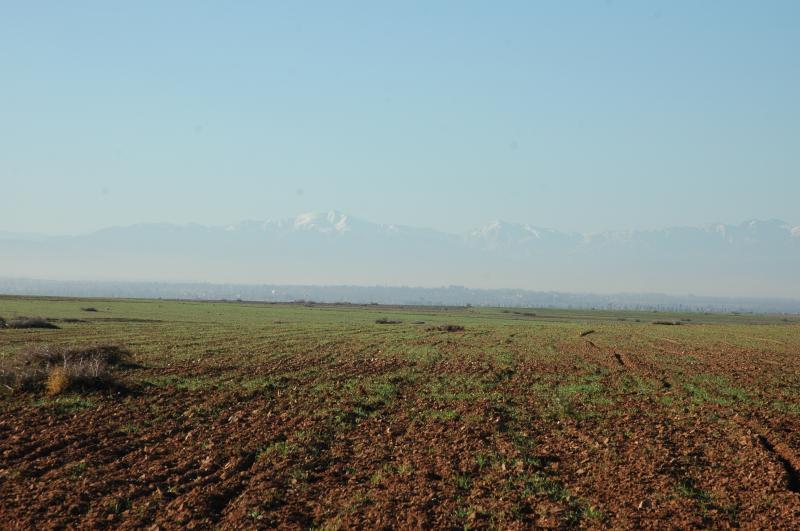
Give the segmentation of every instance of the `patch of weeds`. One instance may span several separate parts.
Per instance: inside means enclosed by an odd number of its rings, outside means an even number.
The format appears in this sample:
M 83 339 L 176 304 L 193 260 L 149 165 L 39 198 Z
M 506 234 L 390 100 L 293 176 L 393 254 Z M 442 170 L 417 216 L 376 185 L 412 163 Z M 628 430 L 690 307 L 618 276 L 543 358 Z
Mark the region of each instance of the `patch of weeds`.
M 475 455 L 475 460 L 476 464 L 478 467 L 479 472 L 484 471 L 482 470 L 491 464 L 491 457 L 486 454 L 480 453 Z
M 202 388 L 208 387 L 210 384 L 210 380 L 206 378 L 202 377 L 189 377 L 187 378 L 182 378 L 176 383 L 175 387 L 179 389 L 191 391 L 196 391 Z
M 549 476 L 543 472 L 534 472 L 522 476 L 525 494 L 530 496 L 545 495 L 553 502 L 566 503 L 569 508 L 564 517 L 566 524 L 570 527 L 580 526 L 581 522 L 588 520 L 596 526 L 605 520 L 605 516 L 598 507 L 590 505 L 585 501 L 573 495 L 562 482 Z M 529 458 L 528 463 L 537 466 L 542 466 L 537 458 Z
M 619 386 L 622 393 L 634 393 L 643 396 L 653 396 L 656 392 L 658 388 L 657 384 L 652 380 L 635 375 L 626 374 L 622 377 Z
M 603 377 L 593 374 L 580 377 L 576 382 L 559 385 L 556 390 L 557 395 L 563 398 L 577 401 L 585 405 L 611 405 L 613 401 L 604 385 L 599 380 Z
M 800 404 L 793 403 L 777 400 L 770 403 L 770 407 L 780 412 L 792 414 L 800 416 Z
M 580 395 L 593 397 L 602 394 L 604 389 L 602 384 L 595 382 L 591 382 L 589 383 L 575 383 L 562 385 L 558 387 L 557 392 L 560 395 L 564 397 L 569 397 L 573 395 Z
M 676 491 L 679 496 L 695 500 L 704 512 L 714 504 L 713 496 L 707 491 L 698 487 L 691 478 L 685 478 L 680 481 L 676 487 Z
M 256 393 L 271 394 L 281 386 L 281 382 L 277 379 L 272 377 L 262 377 L 244 381 L 241 385 L 244 389 L 252 393 Z
M 81 477 L 86 470 L 88 465 L 84 462 L 80 462 L 67 466 L 67 472 L 71 479 L 75 480 Z
M 116 498 L 110 501 L 108 505 L 108 509 L 110 513 L 116 514 L 120 514 L 131 507 L 131 502 L 129 498 L 125 497 L 126 498 Z
M 688 395 L 692 403 L 697 404 L 708 402 L 723 406 L 730 406 L 739 403 L 746 403 L 750 401 L 750 397 L 746 390 L 732 385 L 723 378 L 715 375 L 702 375 L 694 377 L 690 382 L 683 383 L 683 389 Z
M 661 394 L 654 397 L 655 401 L 660 404 L 668 407 L 673 405 L 675 401 L 673 397 L 669 395 Z
M 297 445 L 289 443 L 285 441 L 281 441 L 269 445 L 258 452 L 257 457 L 258 460 L 271 460 L 276 457 L 283 458 L 300 449 Z
M 117 430 L 120 433 L 128 435 L 132 435 L 138 433 L 141 429 L 133 423 L 129 422 L 122 426 Z
M 424 416 L 428 419 L 433 420 L 437 420 L 448 421 L 457 420 L 460 416 L 458 412 L 454 410 L 433 410 L 425 413 Z
M 82 397 L 75 396 L 73 397 L 60 397 L 53 399 L 43 399 L 39 400 L 34 403 L 34 407 L 50 408 L 57 413 L 70 413 L 92 408 L 96 406 L 92 401 Z
M 321 381 L 313 384 L 310 388 L 313 393 L 319 395 L 325 395 L 332 394 L 336 388 L 331 382 Z
M 303 483 L 307 481 L 309 477 L 308 471 L 301 468 L 293 468 L 289 473 L 290 477 L 294 483 Z
M 402 351 L 402 355 L 407 359 L 420 365 L 427 366 L 432 365 L 442 359 L 442 354 L 435 346 L 424 344 L 420 345 L 409 345 Z
M 213 381 L 209 378 L 200 376 L 194 377 L 164 376 L 148 378 L 142 380 L 143 384 L 156 387 L 174 387 L 181 390 L 194 391 L 211 386 Z
M 356 406 L 348 409 L 334 409 L 331 417 L 330 417 L 335 429 L 345 429 L 353 427 L 359 423 L 362 420 L 368 417 L 371 412 L 360 406 Z
M 605 520 L 605 516 L 601 509 L 595 506 L 586 505 L 581 510 L 581 520 L 587 520 L 599 523 L 603 522 Z
M 464 491 L 468 491 L 471 489 L 472 481 L 470 477 L 466 475 L 460 474 L 456 474 L 453 478 L 455 484 L 457 488 Z
M 541 415 L 545 418 L 555 420 L 568 417 L 575 418 L 590 418 L 598 415 L 594 408 L 601 406 L 608 406 L 614 403 L 611 393 L 601 382 L 602 374 L 589 374 L 565 382 L 549 385 L 541 383 L 532 385 L 529 389 L 534 394 L 543 402 Z
M 397 473 L 402 475 L 409 474 L 413 471 L 413 469 L 412 465 L 406 463 L 402 463 L 398 465 L 397 465 L 395 469 Z
M 428 396 L 435 401 L 444 402 L 473 401 L 483 397 L 502 398 L 498 393 L 491 393 L 490 389 L 492 388 L 495 382 L 486 382 L 478 378 L 465 375 L 454 375 L 448 378 L 443 378 L 428 385 L 425 391 Z
M 391 400 L 396 394 L 398 389 L 396 384 L 386 382 L 384 383 L 379 383 L 375 385 L 371 388 L 371 394 L 376 397 L 382 402 L 387 402 Z
M 153 376 L 155 377 L 143 378 L 141 381 L 143 385 L 155 387 L 167 387 L 175 384 L 179 379 L 178 377 L 174 376 Z
M 547 495 L 553 501 L 565 501 L 569 499 L 570 495 L 567 489 L 561 482 L 548 477 L 543 472 L 537 472 L 523 476 L 524 486 L 524 492 L 528 495 Z
M 361 492 L 356 494 L 353 498 L 353 503 L 354 508 L 359 506 L 372 504 L 373 502 L 372 498 L 365 492 Z
M 223 406 L 219 405 L 215 406 L 199 405 L 193 405 L 183 412 L 182 416 L 189 418 L 199 417 L 202 418 L 207 418 L 213 415 L 218 414 L 223 410 Z
M 704 388 L 694 384 L 690 383 L 684 383 L 683 385 L 684 391 L 688 393 L 690 400 L 695 404 L 701 404 L 710 401 L 711 397 L 708 391 Z
M 458 506 L 453 511 L 453 515 L 456 519 L 461 520 L 465 520 L 469 517 L 470 513 L 470 509 L 465 506 Z

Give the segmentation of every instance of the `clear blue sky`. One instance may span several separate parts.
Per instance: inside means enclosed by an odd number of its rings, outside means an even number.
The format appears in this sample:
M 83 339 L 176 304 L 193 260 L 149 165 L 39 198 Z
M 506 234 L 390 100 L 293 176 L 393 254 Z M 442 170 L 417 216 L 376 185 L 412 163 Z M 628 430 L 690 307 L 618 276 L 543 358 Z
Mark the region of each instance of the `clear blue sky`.
M 28 1 L 0 3 L 0 230 L 73 234 L 111 225 L 158 221 L 228 224 L 245 219 L 285 218 L 306 211 L 336 209 L 376 222 L 407 224 L 460 232 L 496 219 L 581 231 L 743 221 L 750 218 L 778 218 L 800 226 L 800 1 L 375 2 L 94 2 Z

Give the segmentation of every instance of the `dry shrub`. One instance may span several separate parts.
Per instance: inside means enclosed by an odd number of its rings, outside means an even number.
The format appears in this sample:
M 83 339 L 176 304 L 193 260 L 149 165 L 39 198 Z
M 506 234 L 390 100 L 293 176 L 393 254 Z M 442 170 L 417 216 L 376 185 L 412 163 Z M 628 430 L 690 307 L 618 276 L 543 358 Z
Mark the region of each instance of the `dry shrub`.
M 391 320 L 387 318 L 378 318 L 380 319 L 376 319 L 375 323 L 378 324 L 400 324 L 403 322 L 399 320 Z
M 455 332 L 464 331 L 464 327 L 460 325 L 446 324 L 447 325 L 433 326 L 429 327 L 426 329 L 430 331 L 434 331 Z
M 20 317 L 9 320 L 5 325 L 9 328 L 20 329 L 30 328 L 53 329 L 58 329 L 58 326 L 44 318 L 40 317 Z
M 6 322 L 4 318 L 2 317 L 0 317 L 0 328 L 4 328 L 6 326 Z
M 56 394 L 71 388 L 96 389 L 107 388 L 115 385 L 111 366 L 128 364 L 129 352 L 115 345 L 97 345 L 81 348 L 46 345 L 33 347 L 17 355 L 0 361 L 0 383 L 11 390 L 38 391 L 44 386 L 50 394 Z
M 60 394 L 67 390 L 71 384 L 70 376 L 65 367 L 54 367 L 49 374 L 46 385 L 48 395 L 53 396 Z
M 677 321 L 654 321 L 653 324 L 658 325 L 674 326 L 678 326 L 682 324 L 681 322 Z
M 0 386 L 7 390 L 14 391 L 20 390 L 25 391 L 33 391 L 38 390 L 47 375 L 47 371 L 41 367 L 30 364 L 23 361 L 20 356 L 0 359 Z
M 94 307 L 84 307 L 80 309 L 85 312 L 98 312 L 98 310 Z

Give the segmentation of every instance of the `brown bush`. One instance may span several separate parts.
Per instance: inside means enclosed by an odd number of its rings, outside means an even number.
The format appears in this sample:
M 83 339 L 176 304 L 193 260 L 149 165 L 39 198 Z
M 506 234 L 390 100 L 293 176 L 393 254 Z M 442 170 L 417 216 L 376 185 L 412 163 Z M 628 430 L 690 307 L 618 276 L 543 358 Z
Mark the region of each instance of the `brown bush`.
M 45 386 L 49 394 L 56 394 L 72 388 L 107 388 L 115 385 L 110 366 L 127 364 L 130 355 L 127 351 L 115 345 L 98 345 L 81 348 L 73 348 L 45 345 L 31 348 L 17 355 L 0 361 L 0 383 L 10 390 L 39 391 Z
M 5 324 L 9 328 L 19 329 L 30 328 L 53 329 L 61 328 L 43 317 L 19 317 L 17 318 L 13 318 Z
M 70 376 L 67 370 L 63 367 L 55 367 L 50 372 L 48 377 L 46 386 L 48 395 L 53 396 L 60 394 L 67 390 L 70 386 L 71 382 Z
M 460 331 L 464 331 L 464 327 L 460 325 L 446 324 L 447 325 L 434 326 L 428 327 L 427 330 L 432 331 L 457 332 Z

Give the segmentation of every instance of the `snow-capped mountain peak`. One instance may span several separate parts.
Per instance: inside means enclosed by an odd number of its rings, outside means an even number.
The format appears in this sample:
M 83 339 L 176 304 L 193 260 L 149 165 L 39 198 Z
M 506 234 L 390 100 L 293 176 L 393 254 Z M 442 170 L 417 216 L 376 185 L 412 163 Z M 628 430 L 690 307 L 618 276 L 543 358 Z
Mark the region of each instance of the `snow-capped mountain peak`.
M 570 290 L 633 290 L 732 293 L 730 285 L 754 295 L 800 296 L 796 280 L 800 264 L 800 226 L 779 221 L 749 221 L 739 224 L 605 232 L 584 235 L 523 224 L 496 221 L 463 235 L 405 226 L 373 223 L 335 211 L 305 214 L 276 221 L 247 221 L 228 227 L 155 223 L 107 229 L 80 236 L 39 238 L 0 234 L 0 275 L 90 278 L 122 277 L 161 279 L 170 274 L 201 281 L 262 281 L 278 279 L 287 283 L 413 284 L 423 282 L 433 284 L 492 285 Z
M 490 240 L 500 240 L 505 241 L 509 240 L 530 239 L 539 239 L 541 236 L 539 230 L 526 224 L 517 224 L 496 220 L 470 233 L 470 237 L 480 238 Z
M 326 213 L 310 212 L 302 214 L 296 217 L 294 221 L 293 228 L 300 230 L 305 230 L 316 231 L 324 233 L 343 233 L 352 230 L 351 224 L 347 215 L 333 210 Z

